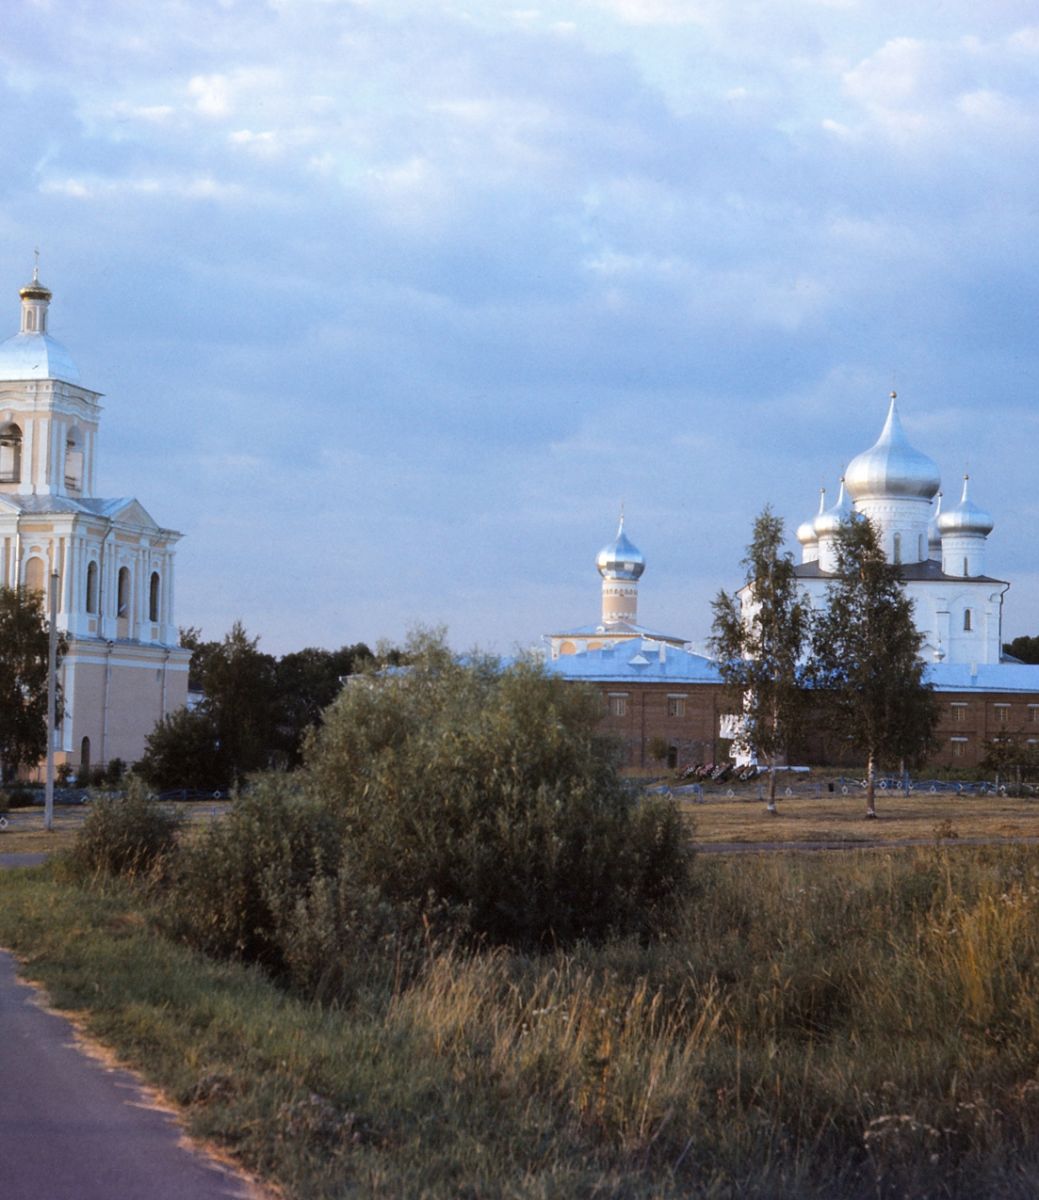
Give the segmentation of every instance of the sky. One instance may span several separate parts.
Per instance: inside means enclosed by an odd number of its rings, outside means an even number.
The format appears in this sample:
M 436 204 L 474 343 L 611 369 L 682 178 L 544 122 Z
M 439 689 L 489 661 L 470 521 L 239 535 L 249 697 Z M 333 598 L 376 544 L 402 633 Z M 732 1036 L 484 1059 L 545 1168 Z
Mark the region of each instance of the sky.
M 0 64 L 0 337 L 18 330 L 18 294 L 40 249 L 40 277 L 53 291 L 49 331 L 72 352 L 84 385 L 104 393 L 99 475 L 104 496 L 136 496 L 160 524 L 184 532 L 177 554 L 176 620 L 217 639 L 239 619 L 270 653 L 403 638 L 412 627 L 446 625 L 452 644 L 507 653 L 600 615 L 595 553 L 614 536 L 619 511 L 648 564 L 639 589 L 640 622 L 701 644 L 710 633 L 712 597 L 739 584 L 753 517 L 769 503 L 794 533 L 853 456 L 877 440 L 894 386 L 908 439 L 938 462 L 948 497 L 969 469 L 972 498 L 994 516 L 986 571 L 1010 582 L 1003 634 L 1039 633 L 1039 337 L 1039 21 L 1033 0 L 946 0 L 568 0 L 539 4 L 421 0 L 25 0 L 4 10 Z

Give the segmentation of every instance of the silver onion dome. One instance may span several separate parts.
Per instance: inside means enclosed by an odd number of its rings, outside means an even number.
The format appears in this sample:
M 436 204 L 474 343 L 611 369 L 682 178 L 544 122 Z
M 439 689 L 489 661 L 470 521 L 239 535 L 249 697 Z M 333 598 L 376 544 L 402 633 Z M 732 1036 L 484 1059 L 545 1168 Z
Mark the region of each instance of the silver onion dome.
M 816 516 L 801 523 L 797 528 L 796 537 L 799 543 L 805 547 L 809 547 L 817 543 L 817 536 L 815 530 L 815 521 L 825 510 L 825 500 L 826 492 L 825 488 L 820 488 L 820 494 L 819 507 Z
M 619 525 L 616 538 L 601 549 L 596 557 L 596 566 L 601 576 L 610 579 L 637 581 L 645 571 L 645 561 L 641 553 L 624 534 L 624 520 L 622 515 Z
M 928 550 L 931 557 L 941 557 L 941 537 L 940 520 L 942 513 L 942 506 L 943 494 L 941 490 L 936 494 L 934 515 L 928 525 Z
M 848 467 L 845 475 L 848 491 L 854 500 L 891 497 L 933 498 L 940 485 L 940 474 L 934 461 L 910 445 L 903 430 L 896 406 L 896 393 L 892 392 L 889 412 L 881 434 L 874 446 L 856 456 Z
M 969 476 L 965 474 L 961 499 L 955 507 L 944 512 L 936 519 L 941 534 L 969 534 L 987 536 L 995 526 L 992 517 L 969 498 Z
M 842 476 L 837 502 L 833 506 L 819 514 L 813 522 L 813 528 L 817 537 L 821 537 L 835 534 L 842 523 L 846 522 L 852 512 L 851 503 L 846 494 L 845 480 Z

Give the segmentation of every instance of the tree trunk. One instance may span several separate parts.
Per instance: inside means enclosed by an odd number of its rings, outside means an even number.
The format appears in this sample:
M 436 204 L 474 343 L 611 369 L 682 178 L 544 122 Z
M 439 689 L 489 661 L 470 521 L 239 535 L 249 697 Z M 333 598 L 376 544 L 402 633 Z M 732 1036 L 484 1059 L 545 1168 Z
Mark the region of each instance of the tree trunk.
M 777 775 L 776 768 L 776 757 L 774 753 L 770 760 L 770 770 L 768 802 L 766 811 L 774 815 L 777 813 L 776 800 Z
M 874 755 L 871 750 L 868 755 L 867 764 L 867 804 L 866 817 L 874 820 L 877 816 L 875 801 L 876 781 L 876 768 Z

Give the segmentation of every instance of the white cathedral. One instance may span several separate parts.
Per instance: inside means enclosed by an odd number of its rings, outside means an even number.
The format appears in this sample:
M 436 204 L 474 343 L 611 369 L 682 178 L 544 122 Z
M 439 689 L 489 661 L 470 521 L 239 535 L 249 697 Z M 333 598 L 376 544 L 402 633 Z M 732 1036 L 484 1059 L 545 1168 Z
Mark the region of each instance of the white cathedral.
M 37 266 L 31 282 L 21 289 L 20 331 L 0 344 L 0 584 L 25 587 L 40 593 L 49 612 L 50 588 L 56 588 L 58 629 L 66 636 L 68 650 L 60 670 L 65 712 L 57 733 L 56 760 L 81 772 L 116 758 L 132 763 L 142 755 L 146 736 L 161 718 L 185 704 L 190 653 L 180 647 L 174 612 L 174 548 L 181 534 L 159 526 L 135 498 L 106 499 L 96 496 L 100 394 L 80 385 L 78 370 L 66 349 L 47 332 L 51 291 L 40 282 Z
M 817 516 L 798 527 L 797 536 L 802 548 L 802 562 L 796 569 L 801 585 L 816 607 L 824 605 L 827 585 L 836 568 L 836 536 L 839 526 L 853 512 L 870 518 L 878 532 L 887 559 L 898 566 L 908 596 L 912 601 L 915 622 L 924 639 L 921 654 L 929 665 L 953 664 L 990 665 L 1002 662 L 1002 603 L 1009 584 L 985 574 L 985 543 L 993 528 L 992 518 L 969 498 L 969 480 L 965 477 L 959 502 L 942 510 L 939 470 L 931 458 L 910 446 L 899 419 L 896 394 L 892 392 L 887 418 L 877 443 L 852 459 L 841 482 L 837 502 L 827 509 L 823 492 Z

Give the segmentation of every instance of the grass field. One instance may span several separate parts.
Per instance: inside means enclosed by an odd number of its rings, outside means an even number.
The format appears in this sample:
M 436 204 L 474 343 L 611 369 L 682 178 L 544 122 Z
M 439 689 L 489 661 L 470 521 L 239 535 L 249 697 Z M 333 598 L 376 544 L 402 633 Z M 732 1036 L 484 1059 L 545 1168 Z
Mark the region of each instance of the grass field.
M 682 799 L 682 810 L 690 819 L 697 844 L 739 843 L 748 844 L 846 843 L 850 846 L 912 842 L 933 842 L 937 838 L 949 839 L 1016 840 L 1039 836 L 1039 799 L 971 795 L 914 793 L 907 798 L 900 792 L 878 792 L 878 820 L 865 820 L 862 790 L 846 796 L 838 794 L 779 796 L 777 816 L 767 814 L 755 788 L 737 792 L 708 795 L 702 804 Z M 84 807 L 55 809 L 55 824 L 51 833 L 44 830 L 42 809 L 16 809 L 7 814 L 9 826 L 0 833 L 0 854 L 38 853 L 67 849 L 88 810 Z M 193 823 L 210 820 L 223 809 L 223 805 L 176 805 Z
M 878 820 L 866 820 L 864 795 L 856 788 L 857 794 L 796 795 L 788 798 L 780 794 L 777 815 L 769 815 L 755 793 L 707 796 L 702 803 L 682 801 L 682 808 L 692 822 L 697 843 L 803 843 L 807 842 L 892 843 L 903 841 L 931 841 L 940 838 L 1012 840 L 1039 836 L 1039 800 L 991 796 L 915 793 L 906 798 L 901 792 L 878 792 Z

